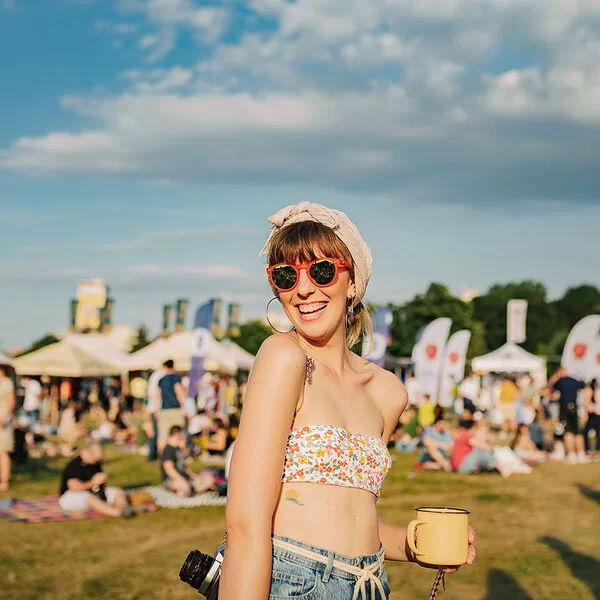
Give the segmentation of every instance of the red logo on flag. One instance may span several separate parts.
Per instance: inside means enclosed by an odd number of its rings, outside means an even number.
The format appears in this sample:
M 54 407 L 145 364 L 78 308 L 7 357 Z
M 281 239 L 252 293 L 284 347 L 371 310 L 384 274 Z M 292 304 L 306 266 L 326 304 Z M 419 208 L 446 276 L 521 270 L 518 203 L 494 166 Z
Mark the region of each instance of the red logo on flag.
M 583 359 L 587 351 L 587 345 L 582 343 L 578 343 L 573 346 L 573 354 L 575 359 Z
M 437 354 L 437 350 L 438 350 L 436 345 L 431 344 L 426 347 L 426 354 L 428 358 L 429 359 L 433 359 L 435 358 Z
M 459 353 L 455 352 L 451 352 L 449 356 L 450 361 L 452 364 L 456 364 L 458 362 L 459 358 Z

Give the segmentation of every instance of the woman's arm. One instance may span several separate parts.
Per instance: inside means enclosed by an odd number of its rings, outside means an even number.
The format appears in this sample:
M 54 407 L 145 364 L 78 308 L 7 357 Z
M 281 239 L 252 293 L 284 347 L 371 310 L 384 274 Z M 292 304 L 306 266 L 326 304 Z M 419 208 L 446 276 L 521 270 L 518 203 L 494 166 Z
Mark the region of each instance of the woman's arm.
M 387 443 L 408 403 L 408 395 L 403 384 L 394 374 L 385 371 L 380 373 L 376 388 L 372 391 L 376 394 L 377 402 L 384 419 L 383 441 Z M 378 521 L 378 527 L 379 537 L 384 546 L 386 560 L 409 562 L 418 562 L 408 546 L 407 539 L 407 529 L 388 523 L 379 516 Z M 473 543 L 475 539 L 475 533 L 470 527 L 469 534 L 469 548 L 467 560 L 467 564 L 472 564 L 476 557 L 476 553 Z M 454 572 L 457 568 L 442 568 L 444 572 L 449 573 Z
M 306 356 L 294 340 L 285 335 L 275 335 L 264 342 L 253 366 L 245 397 L 241 420 L 232 459 L 228 484 L 228 499 L 226 511 L 226 526 L 227 540 L 218 600 L 267 600 L 270 588 L 272 552 L 271 537 L 273 516 L 279 499 L 287 438 L 293 421 L 295 409 L 302 394 L 306 370 Z

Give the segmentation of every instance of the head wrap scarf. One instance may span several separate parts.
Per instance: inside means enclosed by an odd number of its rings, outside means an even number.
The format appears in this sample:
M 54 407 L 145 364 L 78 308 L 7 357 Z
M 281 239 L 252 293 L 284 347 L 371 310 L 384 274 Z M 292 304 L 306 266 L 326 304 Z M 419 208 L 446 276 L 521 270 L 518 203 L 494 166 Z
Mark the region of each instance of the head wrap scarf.
M 365 294 L 367 285 L 372 271 L 372 256 L 369 248 L 366 244 L 355 226 L 343 212 L 317 204 L 305 201 L 294 205 L 287 206 L 271 216 L 268 220 L 273 226 L 270 234 L 260 254 L 261 256 L 268 253 L 273 236 L 281 229 L 295 223 L 310 221 L 320 223 L 332 229 L 337 236 L 347 247 L 350 252 L 354 265 L 354 276 L 357 294 L 354 304 L 362 300 Z

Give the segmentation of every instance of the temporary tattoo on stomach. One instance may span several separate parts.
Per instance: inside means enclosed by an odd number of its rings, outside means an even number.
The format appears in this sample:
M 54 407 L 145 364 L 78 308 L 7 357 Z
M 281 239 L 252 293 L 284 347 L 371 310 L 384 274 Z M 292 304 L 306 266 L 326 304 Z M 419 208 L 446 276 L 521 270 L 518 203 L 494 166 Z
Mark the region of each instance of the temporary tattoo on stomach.
M 296 491 L 290 490 L 285 493 L 283 500 L 289 501 L 296 504 L 300 506 L 301 506 L 305 505 L 300 501 L 299 495 Z

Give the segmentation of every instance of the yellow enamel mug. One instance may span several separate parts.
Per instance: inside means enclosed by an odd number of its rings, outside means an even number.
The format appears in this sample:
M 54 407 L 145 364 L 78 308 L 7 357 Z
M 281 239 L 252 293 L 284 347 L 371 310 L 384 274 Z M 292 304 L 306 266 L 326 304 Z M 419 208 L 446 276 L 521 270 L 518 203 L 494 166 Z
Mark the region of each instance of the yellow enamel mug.
M 465 564 L 467 558 L 468 546 L 469 510 L 458 508 L 432 507 L 419 507 L 415 508 L 417 519 L 410 522 L 407 531 L 407 537 L 408 545 L 419 561 L 430 565 L 449 566 L 456 566 Z

